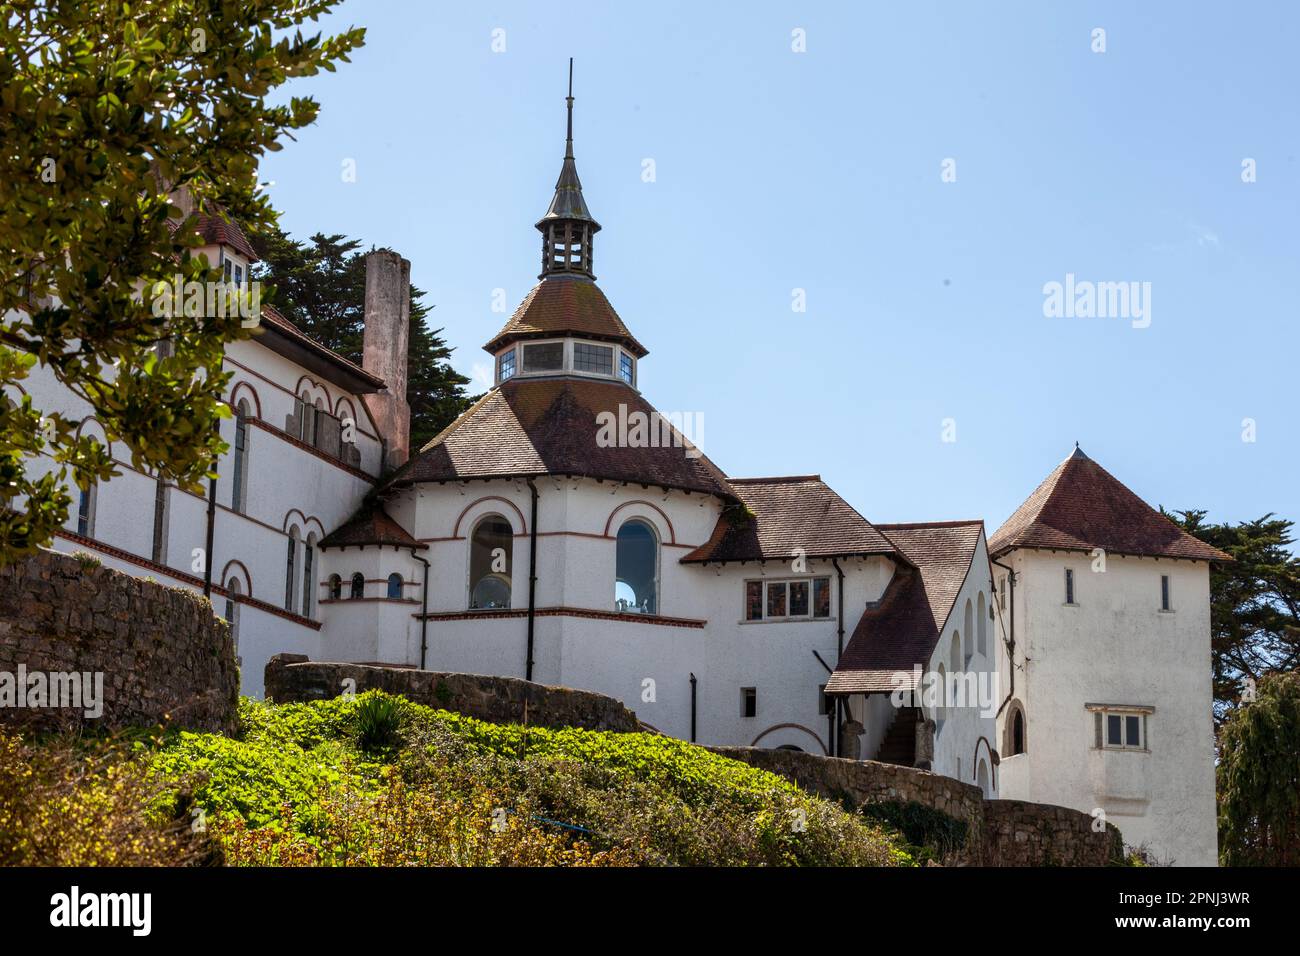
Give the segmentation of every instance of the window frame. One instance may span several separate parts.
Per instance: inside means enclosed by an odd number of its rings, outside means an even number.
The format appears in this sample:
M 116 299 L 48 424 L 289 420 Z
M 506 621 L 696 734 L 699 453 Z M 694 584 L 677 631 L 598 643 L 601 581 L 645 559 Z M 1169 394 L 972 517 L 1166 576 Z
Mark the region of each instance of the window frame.
M 1171 613 L 1175 610 L 1172 606 L 1172 587 L 1171 576 L 1168 574 L 1161 574 L 1161 602 L 1160 611 L 1163 613 Z
M 1155 708 L 1144 705 L 1086 704 L 1085 708 L 1093 714 L 1093 750 L 1150 753 L 1149 730 L 1149 719 Z M 1112 720 L 1118 720 L 1120 743 L 1111 743 Z M 1136 725 L 1137 741 L 1133 741 L 1132 732 Z
M 1065 600 L 1063 601 L 1064 606 L 1078 606 L 1076 590 L 1076 581 L 1073 568 L 1065 567 L 1064 572 Z
M 516 346 L 512 346 L 497 355 L 497 383 L 500 384 L 514 377 L 520 373 L 520 361 L 521 357 L 520 350 Z M 509 374 L 505 373 L 507 361 L 509 365 Z
M 781 577 L 767 577 L 747 578 L 743 580 L 741 624 L 808 622 L 815 621 L 822 622 L 835 620 L 831 576 L 818 574 Z M 769 603 L 769 588 L 775 584 L 785 589 L 784 604 L 786 614 L 773 616 L 768 613 Z M 791 584 L 801 584 L 806 586 L 806 597 L 807 613 L 798 615 L 790 613 L 793 607 Z M 750 588 L 754 585 L 761 585 L 760 617 L 750 617 Z M 816 598 L 819 581 L 824 583 L 827 593 L 827 615 L 818 615 Z
M 518 375 L 525 375 L 538 376 L 562 374 L 568 370 L 568 355 L 567 340 L 560 338 L 522 342 L 519 346 Z M 527 357 L 530 348 L 535 348 L 549 345 L 558 345 L 560 349 L 560 361 L 558 367 L 542 369 L 533 369 L 529 368 Z
M 657 617 L 663 614 L 662 564 L 663 544 L 660 530 L 653 521 L 641 515 L 633 514 L 621 523 L 614 535 L 613 597 L 615 613 L 628 615 L 634 617 Z M 629 608 L 619 610 L 617 591 L 619 581 L 618 554 L 618 537 L 629 524 L 638 524 L 646 528 L 649 532 L 653 548 L 653 609 L 646 612 Z
M 741 719 L 753 719 L 757 718 L 757 688 L 754 686 L 740 687 L 740 713 Z

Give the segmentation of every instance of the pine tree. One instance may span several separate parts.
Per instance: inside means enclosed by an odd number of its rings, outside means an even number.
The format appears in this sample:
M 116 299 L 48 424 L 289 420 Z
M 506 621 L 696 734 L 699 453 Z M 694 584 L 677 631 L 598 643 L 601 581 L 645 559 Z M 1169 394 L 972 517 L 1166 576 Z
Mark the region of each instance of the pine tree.
M 255 269 L 254 277 L 274 288 L 272 303 L 300 329 L 349 360 L 361 363 L 364 328 L 365 258 L 360 242 L 338 234 L 313 234 L 305 244 L 278 231 L 253 239 L 262 260 Z M 432 310 L 421 301 L 426 293 L 411 286 L 407 398 L 411 411 L 411 447 L 418 450 L 477 399 L 464 393 L 469 380 L 450 366 L 451 349 L 441 337 L 442 329 L 429 329 L 426 318 Z
M 1232 562 L 1211 566 L 1211 624 L 1216 722 L 1221 722 L 1229 707 L 1237 700 L 1248 678 L 1258 681 L 1265 673 L 1294 671 L 1300 664 L 1300 558 L 1291 551 L 1293 522 L 1270 514 L 1244 523 L 1207 524 L 1204 511 L 1189 510 L 1168 515 L 1189 533 L 1234 557 Z
M 1246 701 L 1231 711 L 1222 728 L 1218 781 L 1220 852 L 1222 864 L 1229 866 L 1300 866 L 1300 672 L 1266 675 L 1259 681 L 1251 701 Z

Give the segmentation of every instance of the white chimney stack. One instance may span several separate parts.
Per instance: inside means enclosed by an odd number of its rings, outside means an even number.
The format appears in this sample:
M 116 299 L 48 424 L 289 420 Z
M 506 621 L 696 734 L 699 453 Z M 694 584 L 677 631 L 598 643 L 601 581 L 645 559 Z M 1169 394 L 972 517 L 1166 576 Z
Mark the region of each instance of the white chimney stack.
M 366 283 L 364 313 L 363 366 L 365 370 L 383 379 L 387 387 L 385 391 L 361 396 L 375 421 L 385 445 L 384 471 L 393 470 L 409 459 L 410 411 L 406 398 L 408 368 L 410 262 L 391 250 L 376 250 L 366 256 Z

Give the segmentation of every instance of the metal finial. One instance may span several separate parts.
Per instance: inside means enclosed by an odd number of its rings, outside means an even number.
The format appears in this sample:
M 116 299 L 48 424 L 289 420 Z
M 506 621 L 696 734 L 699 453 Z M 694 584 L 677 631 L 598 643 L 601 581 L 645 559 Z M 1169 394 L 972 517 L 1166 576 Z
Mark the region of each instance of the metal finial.
M 573 159 L 573 106 L 574 98 L 572 93 L 573 83 L 573 57 L 569 58 L 569 75 L 568 94 L 566 98 L 567 108 L 567 130 L 565 159 Z

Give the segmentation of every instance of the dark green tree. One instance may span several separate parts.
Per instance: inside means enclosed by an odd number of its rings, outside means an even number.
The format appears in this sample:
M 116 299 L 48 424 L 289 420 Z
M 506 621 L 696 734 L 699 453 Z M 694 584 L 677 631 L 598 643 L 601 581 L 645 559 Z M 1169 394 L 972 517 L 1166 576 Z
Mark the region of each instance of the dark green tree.
M 1245 701 L 1229 711 L 1221 730 L 1218 775 L 1220 858 L 1225 866 L 1300 866 L 1300 672 L 1266 674 L 1257 684 L 1253 701 Z
M 135 468 L 150 469 L 190 490 L 199 490 L 225 448 L 215 427 L 229 413 L 221 398 L 229 377 L 220 371 L 226 343 L 249 334 L 237 311 L 197 309 L 181 314 L 158 309 L 164 282 L 215 282 L 221 275 L 191 253 L 198 244 L 197 214 L 224 211 L 254 229 L 269 229 L 277 216 L 255 184 L 259 157 L 281 148 L 281 137 L 314 121 L 319 107 L 312 99 L 283 97 L 286 80 L 332 69 L 363 41 L 364 30 L 350 29 L 335 37 L 303 36 L 298 28 L 328 13 L 337 0 L 251 0 L 245 3 L 204 0 L 8 0 L 0 10 L 0 410 L 0 564 L 30 553 L 48 541 L 69 516 L 68 474 L 83 488 L 117 474 L 104 443 L 78 434 L 79 417 L 40 407 L 19 389 L 37 363 L 88 405 L 109 439 L 125 446 Z M 173 189 L 183 188 L 195 199 L 193 213 L 172 203 Z M 155 345 L 164 337 L 171 341 L 170 355 L 159 358 Z M 41 456 L 54 463 L 52 472 L 36 462 Z
M 1300 661 L 1300 558 L 1291 551 L 1293 522 L 1269 514 L 1251 521 L 1217 524 L 1205 522 L 1206 511 L 1189 510 L 1168 515 L 1189 533 L 1234 557 L 1232 562 L 1212 566 L 1210 574 L 1211 622 L 1216 723 L 1222 721 L 1233 702 L 1240 697 L 1248 677 L 1258 682 L 1266 673 L 1294 671 Z
M 271 299 L 284 316 L 318 341 L 354 362 L 361 362 L 364 327 L 365 261 L 360 242 L 340 235 L 313 234 L 305 244 L 277 230 L 253 239 L 262 260 L 254 269 L 254 277 L 272 287 Z M 431 330 L 425 320 L 432 309 L 421 302 L 425 292 L 411 286 L 407 400 L 411 408 L 411 448 L 419 449 L 476 400 L 464 392 L 469 379 L 455 371 L 449 362 L 452 351 L 441 337 L 442 329 Z

